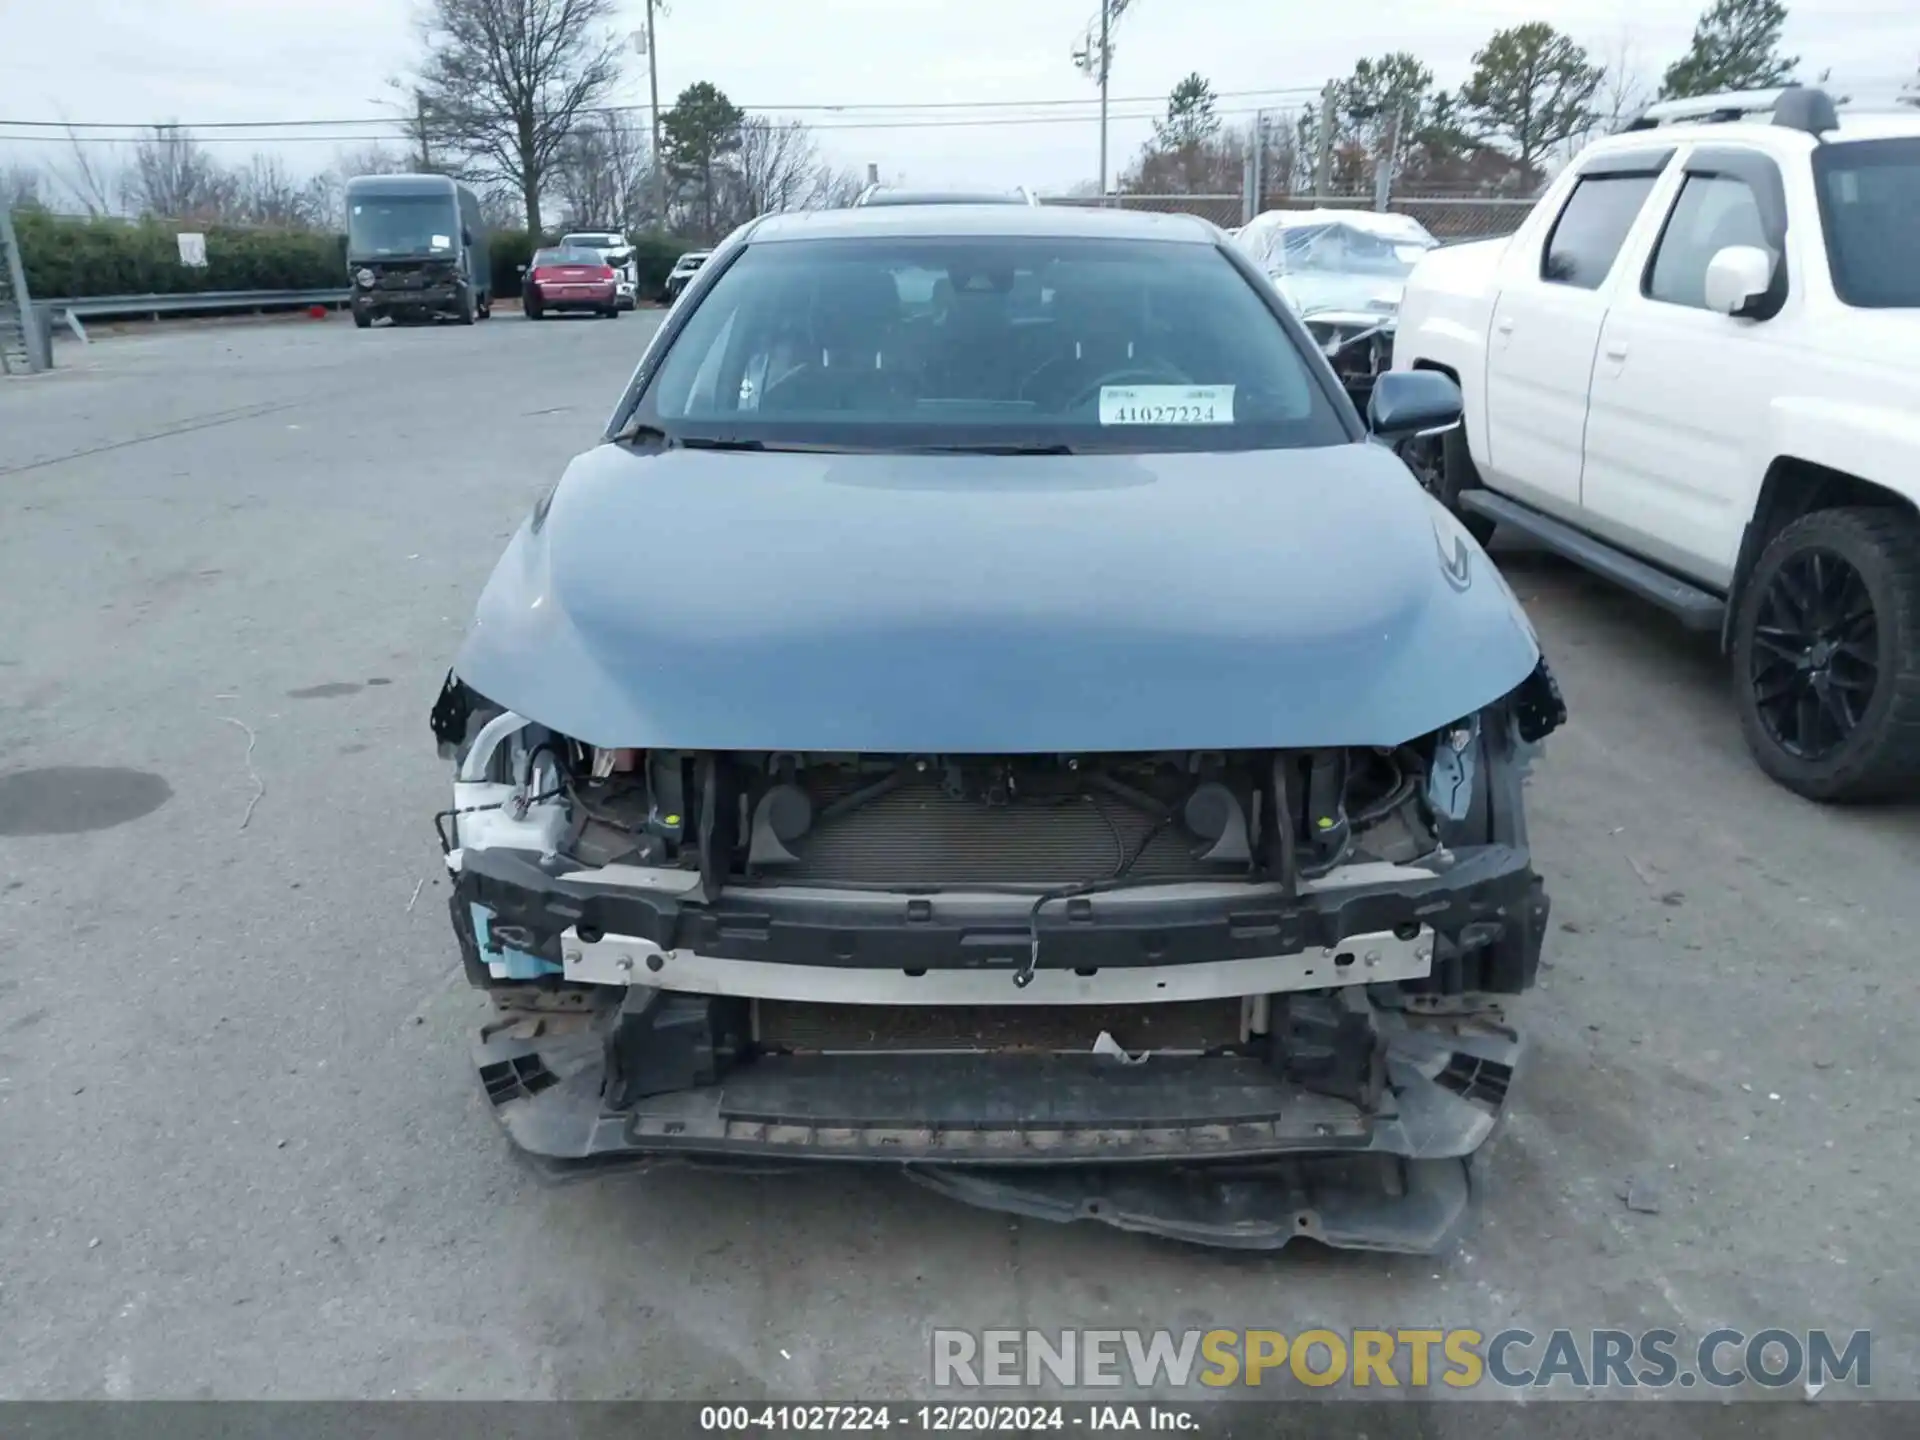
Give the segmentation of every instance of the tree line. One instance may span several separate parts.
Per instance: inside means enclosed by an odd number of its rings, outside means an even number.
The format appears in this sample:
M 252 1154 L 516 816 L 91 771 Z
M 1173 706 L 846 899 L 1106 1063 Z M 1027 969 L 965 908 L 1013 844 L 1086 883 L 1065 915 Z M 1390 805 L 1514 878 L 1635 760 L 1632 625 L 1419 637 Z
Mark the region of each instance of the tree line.
M 337 226 L 344 179 L 357 173 L 428 170 L 454 174 L 475 186 L 490 224 L 543 235 L 554 217 L 573 229 L 617 228 L 713 238 L 759 212 L 846 203 L 858 191 L 859 177 L 825 160 L 804 123 L 746 114 L 712 83 L 690 84 L 661 114 L 657 157 L 644 111 L 613 105 L 626 62 L 613 28 L 619 0 L 427 0 L 419 64 L 393 82 L 404 145 L 374 144 L 341 155 L 318 174 L 298 176 L 278 154 L 261 152 L 229 165 L 181 126 L 156 125 L 133 145 L 130 160 L 109 163 L 76 140 L 55 166 L 0 168 L 0 199 L 14 204 L 266 226 Z M 1665 98 L 1781 84 L 1797 75 L 1799 61 L 1781 52 L 1785 0 L 1714 0 L 1699 18 L 1688 50 L 1666 67 L 1657 90 L 1640 80 L 1624 54 L 1606 61 L 1544 21 L 1499 30 L 1478 51 L 1465 84 L 1448 90 L 1418 56 L 1402 50 L 1362 59 L 1315 104 L 1246 128 L 1225 125 L 1209 83 L 1196 72 L 1176 85 L 1152 139 L 1120 177 L 1120 189 L 1137 193 L 1238 193 L 1248 152 L 1257 149 L 1266 192 L 1367 193 L 1382 165 L 1402 192 L 1501 196 L 1533 194 L 1554 162 L 1586 140 L 1622 126 L 1654 95 Z M 1902 98 L 1920 105 L 1920 75 Z
M 263 151 L 228 165 L 186 128 L 156 125 L 131 144 L 131 155 L 108 159 L 70 134 L 70 152 L 48 167 L 12 165 L 0 171 L 0 199 L 18 208 L 76 208 L 90 215 L 144 215 L 231 225 L 331 228 L 339 223 L 344 182 L 350 175 L 418 170 L 450 174 L 475 186 L 489 223 L 541 236 L 556 228 L 650 230 L 712 238 L 761 212 L 848 203 L 860 188 L 858 176 L 823 159 L 807 125 L 746 113 L 710 82 L 690 85 L 660 115 L 659 156 L 655 157 L 645 113 L 609 104 L 624 75 L 622 48 L 614 35 L 617 0 L 428 0 L 419 65 L 393 82 L 406 144 L 372 143 L 342 154 L 319 173 L 299 177 L 278 154 Z
M 1689 49 L 1666 67 L 1656 90 L 1636 76 L 1626 53 L 1604 61 L 1547 22 L 1535 21 L 1498 31 L 1476 52 L 1470 77 L 1457 89 L 1439 87 L 1431 67 L 1407 51 L 1360 59 L 1349 75 L 1328 84 L 1319 103 L 1241 128 L 1223 123 L 1210 84 L 1196 72 L 1176 84 L 1151 139 L 1119 180 L 1121 191 L 1136 193 L 1238 193 L 1249 153 L 1258 148 L 1265 193 L 1367 194 L 1383 165 L 1401 192 L 1439 195 L 1528 196 L 1538 189 L 1552 165 L 1594 137 L 1623 128 L 1652 100 L 1775 87 L 1796 79 L 1800 60 L 1782 52 L 1781 39 L 1788 12 L 1783 0 L 1714 0 L 1698 18 Z M 1905 94 L 1920 105 L 1920 76 Z

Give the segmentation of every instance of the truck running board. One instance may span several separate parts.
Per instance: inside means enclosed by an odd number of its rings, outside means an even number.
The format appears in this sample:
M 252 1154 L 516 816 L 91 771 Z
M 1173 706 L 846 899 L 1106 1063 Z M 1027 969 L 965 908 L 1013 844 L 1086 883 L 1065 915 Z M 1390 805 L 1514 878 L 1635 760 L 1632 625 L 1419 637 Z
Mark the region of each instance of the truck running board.
M 1483 488 L 1460 491 L 1459 506 L 1524 534 L 1550 550 L 1676 615 L 1687 629 L 1719 633 L 1723 625 L 1726 603 L 1721 597 L 1675 577 L 1543 513 Z

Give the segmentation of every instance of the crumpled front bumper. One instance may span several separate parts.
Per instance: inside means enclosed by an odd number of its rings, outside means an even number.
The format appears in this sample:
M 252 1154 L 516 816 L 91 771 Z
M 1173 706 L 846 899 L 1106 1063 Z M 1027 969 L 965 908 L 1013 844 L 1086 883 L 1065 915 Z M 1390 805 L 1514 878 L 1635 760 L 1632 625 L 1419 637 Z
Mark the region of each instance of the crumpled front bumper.
M 1246 1055 L 1150 1057 L 1132 1065 L 1104 1055 L 797 1055 L 760 1057 L 698 1087 L 617 1103 L 603 1024 L 570 1024 L 535 1016 L 507 1022 L 482 1038 L 474 1056 L 489 1100 L 515 1146 L 552 1179 L 663 1161 L 783 1169 L 824 1161 L 881 1164 L 966 1203 L 1057 1221 L 1091 1220 L 1176 1239 L 1241 1248 L 1274 1249 L 1300 1237 L 1342 1247 L 1430 1254 L 1450 1244 L 1468 1218 L 1474 1187 L 1470 1162 L 1495 1135 L 1522 1042 L 1496 1013 L 1434 1017 L 1383 1010 L 1375 1018 L 1385 1042 L 1386 1086 L 1372 1106 L 1308 1089 Z
M 351 302 L 353 308 L 379 314 L 450 309 L 455 308 L 459 301 L 459 286 L 450 282 L 413 288 L 375 289 L 370 290 L 356 287 Z
M 482 1035 L 475 1059 L 488 1100 L 515 1146 L 551 1177 L 667 1162 L 780 1170 L 825 1162 L 886 1165 L 959 1200 L 1040 1218 L 1095 1221 L 1187 1241 L 1270 1250 L 1302 1237 L 1348 1247 L 1427 1254 L 1449 1245 L 1471 1212 L 1474 1160 L 1496 1133 L 1522 1043 L 1489 997 L 1531 987 L 1549 914 L 1545 894 L 1521 843 L 1461 847 L 1430 868 L 1370 864 L 1287 891 L 1272 885 L 1177 886 L 1081 896 L 1037 914 L 1028 897 L 737 886 L 706 901 L 665 872 L 614 866 L 584 871 L 531 851 L 471 844 L 450 850 L 451 912 L 470 978 L 512 1009 Z M 1261 1010 L 1227 1041 L 1130 1055 L 1068 1047 L 860 1045 L 868 1023 L 901 1006 L 1127 1005 L 1149 1008 L 1236 997 Z M 769 1002 L 860 1010 L 854 1043 L 765 1041 Z

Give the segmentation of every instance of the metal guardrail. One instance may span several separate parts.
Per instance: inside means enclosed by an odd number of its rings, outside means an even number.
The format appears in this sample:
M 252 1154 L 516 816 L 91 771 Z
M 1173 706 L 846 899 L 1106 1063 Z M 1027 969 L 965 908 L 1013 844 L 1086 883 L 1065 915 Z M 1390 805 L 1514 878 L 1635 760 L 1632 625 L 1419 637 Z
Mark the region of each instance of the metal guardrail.
M 201 312 L 240 311 L 300 308 L 312 305 L 344 305 L 351 297 L 349 286 L 325 289 L 233 291 L 59 298 L 35 300 L 35 306 L 59 323 L 69 318 L 118 318 Z

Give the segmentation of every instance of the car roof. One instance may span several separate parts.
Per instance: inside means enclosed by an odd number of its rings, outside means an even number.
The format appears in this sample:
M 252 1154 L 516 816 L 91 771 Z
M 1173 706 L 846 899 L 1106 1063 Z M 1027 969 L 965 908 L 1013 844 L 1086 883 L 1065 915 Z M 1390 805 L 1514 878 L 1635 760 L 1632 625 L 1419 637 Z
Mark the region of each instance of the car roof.
M 436 190 L 453 191 L 458 188 L 457 181 L 445 175 L 432 173 L 397 173 L 352 176 L 347 182 L 347 188 L 356 193 L 390 193 L 413 194 Z
M 925 191 L 872 187 L 861 196 L 859 204 L 863 206 L 884 205 L 936 204 L 1027 204 L 1027 198 L 1023 193 L 1014 191 Z
M 964 236 L 1063 238 L 1085 237 L 1175 241 L 1212 245 L 1219 244 L 1219 232 L 1210 222 L 1192 215 L 1061 205 L 953 204 L 886 205 L 769 215 L 756 223 L 746 237 L 751 244 L 871 236 L 937 238 Z

